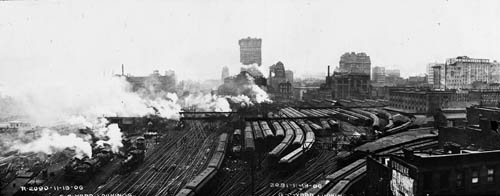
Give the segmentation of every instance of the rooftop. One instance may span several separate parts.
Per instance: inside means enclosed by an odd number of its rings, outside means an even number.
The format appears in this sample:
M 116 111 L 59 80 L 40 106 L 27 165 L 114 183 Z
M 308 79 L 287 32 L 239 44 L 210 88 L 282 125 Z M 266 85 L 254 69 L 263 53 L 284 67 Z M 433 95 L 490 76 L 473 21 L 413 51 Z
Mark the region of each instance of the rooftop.
M 418 129 L 413 129 L 385 137 L 379 139 L 375 141 L 364 144 L 356 148 L 355 151 L 372 151 L 370 152 L 376 151 L 399 144 L 403 144 L 414 140 L 433 137 L 437 137 L 438 135 L 437 130 L 436 130 L 432 128 L 422 128 Z

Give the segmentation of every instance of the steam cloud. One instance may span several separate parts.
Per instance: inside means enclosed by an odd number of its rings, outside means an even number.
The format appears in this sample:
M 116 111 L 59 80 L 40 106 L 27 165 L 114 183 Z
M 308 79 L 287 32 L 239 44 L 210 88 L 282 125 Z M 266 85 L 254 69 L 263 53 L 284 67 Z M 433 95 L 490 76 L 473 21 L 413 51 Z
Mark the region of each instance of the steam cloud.
M 11 147 L 12 150 L 17 150 L 22 153 L 29 152 L 42 152 L 47 154 L 51 154 L 62 151 L 66 149 L 70 149 L 75 151 L 76 157 L 81 158 L 84 156 L 92 157 L 92 149 L 90 144 L 82 138 L 77 136 L 76 134 L 72 133 L 66 135 L 62 135 L 57 132 L 53 130 L 47 129 L 42 130 L 41 137 L 31 142 L 25 144 L 21 143 L 16 144 Z
M 199 111 L 206 111 L 227 112 L 231 110 L 228 100 L 234 103 L 238 103 L 242 106 L 250 106 L 256 103 L 271 102 L 266 92 L 255 84 L 253 76 L 243 71 L 239 76 L 243 77 L 243 81 L 230 84 L 229 88 L 233 93 L 222 95 L 215 95 L 204 93 L 191 93 L 180 98 L 174 93 L 159 91 L 147 86 L 138 92 L 132 92 L 130 84 L 122 77 L 107 77 L 87 79 L 49 80 L 45 80 L 22 84 L 11 84 L 7 86 L 0 86 L 0 120 L 13 120 L 8 117 L 23 117 L 23 120 L 39 126 L 49 127 L 42 130 L 39 137 L 31 139 L 26 139 L 24 133 L 17 133 L 0 139 L 1 144 L 1 150 L 16 150 L 20 152 L 40 152 L 51 154 L 68 149 L 73 150 L 77 157 L 92 156 L 91 136 L 80 134 L 78 130 L 87 128 L 91 130 L 93 137 L 98 139 L 97 145 L 110 145 L 113 152 L 118 152 L 119 148 L 123 146 L 121 142 L 122 134 L 118 126 L 114 124 L 106 126 L 107 122 L 104 116 L 119 116 L 138 117 L 150 115 L 156 115 L 171 119 L 178 119 L 181 108 L 187 108 Z M 249 67 L 249 72 L 254 72 L 260 76 L 264 76 L 257 66 Z M 58 128 L 54 128 L 55 125 L 63 125 Z

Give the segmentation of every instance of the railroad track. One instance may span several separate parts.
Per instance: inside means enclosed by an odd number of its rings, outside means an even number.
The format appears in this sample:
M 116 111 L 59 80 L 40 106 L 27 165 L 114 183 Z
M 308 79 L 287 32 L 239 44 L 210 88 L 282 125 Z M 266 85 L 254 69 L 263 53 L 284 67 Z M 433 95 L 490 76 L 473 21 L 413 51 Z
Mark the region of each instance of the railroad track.
M 126 175 L 115 177 L 100 190 L 95 194 L 110 193 L 130 193 L 136 195 L 173 195 L 190 179 L 202 170 L 208 163 L 208 157 L 210 157 L 215 147 L 215 142 L 213 142 L 217 134 L 214 130 L 211 134 L 204 130 L 205 126 L 199 122 L 191 122 L 187 132 L 181 137 L 173 139 L 170 143 L 162 145 L 162 147 L 156 149 L 157 152 L 152 153 L 151 157 L 139 168 L 136 171 Z
M 137 170 L 127 174 L 123 175 L 116 176 L 112 179 L 111 179 L 109 183 L 105 184 L 103 188 L 94 194 L 111 193 L 118 193 L 118 191 L 122 191 L 126 187 L 130 187 L 136 183 L 139 180 L 143 178 L 152 170 L 152 165 L 162 160 L 161 151 L 170 149 L 177 144 L 176 140 L 184 137 L 189 136 L 193 133 L 193 128 L 189 128 L 191 129 L 180 138 L 169 138 L 165 143 L 158 147 L 153 150 L 156 152 L 152 152 L 150 156 L 145 160 Z M 141 173 L 144 175 L 132 175 L 135 173 Z
M 96 189 L 98 189 L 99 184 L 93 184 L 89 182 L 90 185 L 85 185 L 83 186 L 84 190 L 77 190 L 73 189 L 67 190 L 51 191 L 46 194 L 48 195 L 63 195 L 74 194 L 87 193 L 96 191 Z M 167 137 L 161 141 L 161 145 L 156 146 L 156 148 L 152 148 L 152 144 L 148 143 L 148 149 L 152 149 L 146 152 L 149 156 L 157 152 L 161 149 L 168 145 L 180 134 L 175 132 L 170 132 L 165 135 L 170 136 L 174 136 L 172 137 Z M 61 170 L 55 177 L 49 179 L 51 180 L 47 182 L 46 181 L 45 185 L 50 186 L 61 186 L 61 182 L 64 182 L 64 171 Z M 107 184 L 116 184 L 119 180 L 118 176 L 116 176 L 107 181 Z M 71 183 L 67 185 L 73 187 Z M 118 157 L 113 158 L 118 160 Z M 144 162 L 147 164 L 147 161 Z M 108 163 L 111 164 L 113 163 Z

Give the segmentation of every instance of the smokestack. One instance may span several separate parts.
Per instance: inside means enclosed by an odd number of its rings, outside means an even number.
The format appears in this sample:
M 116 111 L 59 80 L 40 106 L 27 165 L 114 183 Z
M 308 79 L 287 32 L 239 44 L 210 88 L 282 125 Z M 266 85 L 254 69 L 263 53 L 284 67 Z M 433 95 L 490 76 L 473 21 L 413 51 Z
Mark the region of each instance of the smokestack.
M 330 65 L 328 65 L 328 71 L 327 76 L 330 77 Z
M 124 76 L 124 65 L 122 63 L 122 74 L 120 75 Z

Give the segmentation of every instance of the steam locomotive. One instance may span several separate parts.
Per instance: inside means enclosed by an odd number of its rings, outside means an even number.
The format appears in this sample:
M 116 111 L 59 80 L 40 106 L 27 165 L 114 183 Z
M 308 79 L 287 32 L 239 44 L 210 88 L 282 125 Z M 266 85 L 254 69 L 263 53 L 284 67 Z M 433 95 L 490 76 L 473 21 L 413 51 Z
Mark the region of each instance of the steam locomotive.
M 138 137 L 135 141 L 135 145 L 131 145 L 130 142 L 126 149 L 127 153 L 126 154 L 126 158 L 121 162 L 120 167 L 120 172 L 126 172 L 131 170 L 135 168 L 141 163 L 143 162 L 145 157 L 146 145 L 145 138 L 143 137 Z
M 78 184 L 83 184 L 89 181 L 93 176 L 96 173 L 113 159 L 114 155 L 111 150 L 111 146 L 107 144 L 102 145 L 98 145 L 94 146 L 93 150 L 93 158 L 86 157 L 80 158 L 75 157 L 70 160 L 68 164 L 64 167 L 65 175 L 64 173 L 65 178 Z M 146 148 L 146 142 L 144 137 L 138 137 L 132 145 L 129 139 L 125 139 L 121 142 L 124 144 L 123 154 L 125 155 L 125 159 L 121 163 L 120 171 L 123 172 L 129 171 L 137 166 L 143 162 L 145 154 Z
M 94 157 L 90 158 L 86 156 L 82 158 L 75 157 L 71 159 L 69 163 L 64 167 L 65 175 L 66 178 L 76 183 L 82 184 L 90 180 L 90 179 L 99 169 L 105 165 L 110 162 L 113 157 L 110 145 L 105 144 L 104 146 L 98 146 L 93 149 L 93 153 Z

